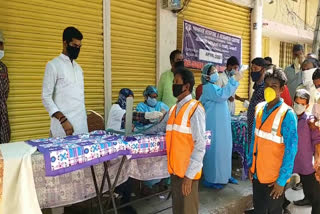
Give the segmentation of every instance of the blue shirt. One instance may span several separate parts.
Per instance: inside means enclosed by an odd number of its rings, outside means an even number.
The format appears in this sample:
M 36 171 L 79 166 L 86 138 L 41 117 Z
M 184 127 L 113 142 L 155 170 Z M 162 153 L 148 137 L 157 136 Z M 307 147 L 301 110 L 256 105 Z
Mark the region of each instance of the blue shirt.
M 158 101 L 156 105 L 153 107 L 149 106 L 146 102 L 142 102 L 137 105 L 136 110 L 136 111 L 141 112 L 149 112 L 160 111 L 158 112 L 165 111 L 165 112 L 169 111 L 169 107 L 164 103 L 160 101 Z
M 285 151 L 283 159 L 278 178 L 276 182 L 281 186 L 285 186 L 286 183 L 291 176 L 293 170 L 295 157 L 297 152 L 298 142 L 297 119 L 296 115 L 291 108 L 289 109 L 282 123 L 281 128 L 281 135 L 283 136 L 285 147 Z M 256 117 L 254 120 L 252 134 L 250 149 L 248 161 L 248 167 L 250 168 L 252 165 L 253 153 L 255 137 L 254 133 L 256 124 Z M 283 99 L 279 99 L 281 100 L 271 109 L 267 111 L 268 104 L 264 107 L 262 117 L 262 122 L 264 122 L 273 111 L 283 103 Z M 253 178 L 257 179 L 256 173 Z

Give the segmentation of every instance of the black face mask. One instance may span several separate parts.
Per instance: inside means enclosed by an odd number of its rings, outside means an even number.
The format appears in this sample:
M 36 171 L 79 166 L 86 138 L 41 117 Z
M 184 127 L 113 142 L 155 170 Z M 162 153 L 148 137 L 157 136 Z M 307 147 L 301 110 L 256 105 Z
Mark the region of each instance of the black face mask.
M 69 46 L 71 45 L 67 45 L 67 51 L 70 59 L 73 60 L 77 59 L 80 51 L 80 48 Z
M 183 84 L 173 84 L 173 87 L 172 88 L 174 97 L 177 97 L 183 93 L 185 92 L 182 90 L 183 86 Z
M 251 75 L 250 73 L 253 82 L 257 82 L 260 78 L 262 74 L 261 73 L 262 70 L 258 72 L 251 72 Z
M 174 66 L 175 69 L 182 68 L 184 68 L 184 61 L 179 61 L 175 63 Z

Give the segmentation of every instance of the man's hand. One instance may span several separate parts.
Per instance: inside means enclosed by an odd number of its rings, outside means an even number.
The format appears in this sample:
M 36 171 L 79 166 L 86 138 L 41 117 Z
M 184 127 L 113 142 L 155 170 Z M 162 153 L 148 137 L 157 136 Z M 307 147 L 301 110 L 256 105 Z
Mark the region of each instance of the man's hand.
M 249 169 L 248 176 L 250 181 L 252 182 L 253 180 L 253 174 Z
M 65 122 L 61 124 L 67 136 L 72 135 L 74 131 L 73 128 L 73 127 L 69 121 L 67 119 Z
M 269 187 L 273 187 L 272 192 L 271 190 L 270 196 L 274 198 L 272 199 L 278 199 L 284 192 L 284 187 L 283 187 L 279 185 L 275 182 L 273 183 L 268 185 Z
M 310 119 L 312 120 L 308 120 L 308 124 L 310 128 L 310 129 L 315 130 L 320 128 L 316 126 L 316 120 L 314 119 Z
M 230 97 L 229 98 L 228 100 L 231 102 L 234 102 L 234 97 L 232 96 Z
M 320 182 L 320 144 L 317 144 L 315 147 L 314 162 L 314 168 L 316 171 L 315 175 L 316 179 Z
M 192 187 L 192 179 L 190 179 L 186 177 L 184 177 L 182 183 L 182 193 L 184 197 L 185 195 L 185 197 L 189 195 L 191 193 Z

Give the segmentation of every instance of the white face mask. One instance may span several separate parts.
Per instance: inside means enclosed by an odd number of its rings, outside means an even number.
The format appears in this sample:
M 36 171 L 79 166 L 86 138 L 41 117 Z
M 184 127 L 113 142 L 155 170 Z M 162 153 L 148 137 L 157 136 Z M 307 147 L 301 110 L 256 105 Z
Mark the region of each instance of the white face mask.
M 297 104 L 299 103 L 294 102 L 293 108 L 296 114 L 299 115 L 303 114 L 305 112 L 306 108 L 307 107 L 301 104 Z
M 4 50 L 0 50 L 0 61 L 4 56 Z
M 311 88 L 311 87 L 313 84 L 312 76 L 315 71 L 318 68 L 313 68 L 311 69 L 310 69 L 302 71 L 302 81 L 304 86 Z

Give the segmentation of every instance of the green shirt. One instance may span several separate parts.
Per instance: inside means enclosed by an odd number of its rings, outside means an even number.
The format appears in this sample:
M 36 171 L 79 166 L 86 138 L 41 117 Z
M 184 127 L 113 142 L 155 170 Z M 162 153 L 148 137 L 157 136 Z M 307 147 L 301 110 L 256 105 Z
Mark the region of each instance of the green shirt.
M 171 69 L 161 75 L 158 87 L 158 100 L 163 102 L 164 103 L 170 108 L 177 103 L 177 98 L 173 96 L 172 85 L 173 85 L 174 75 Z

